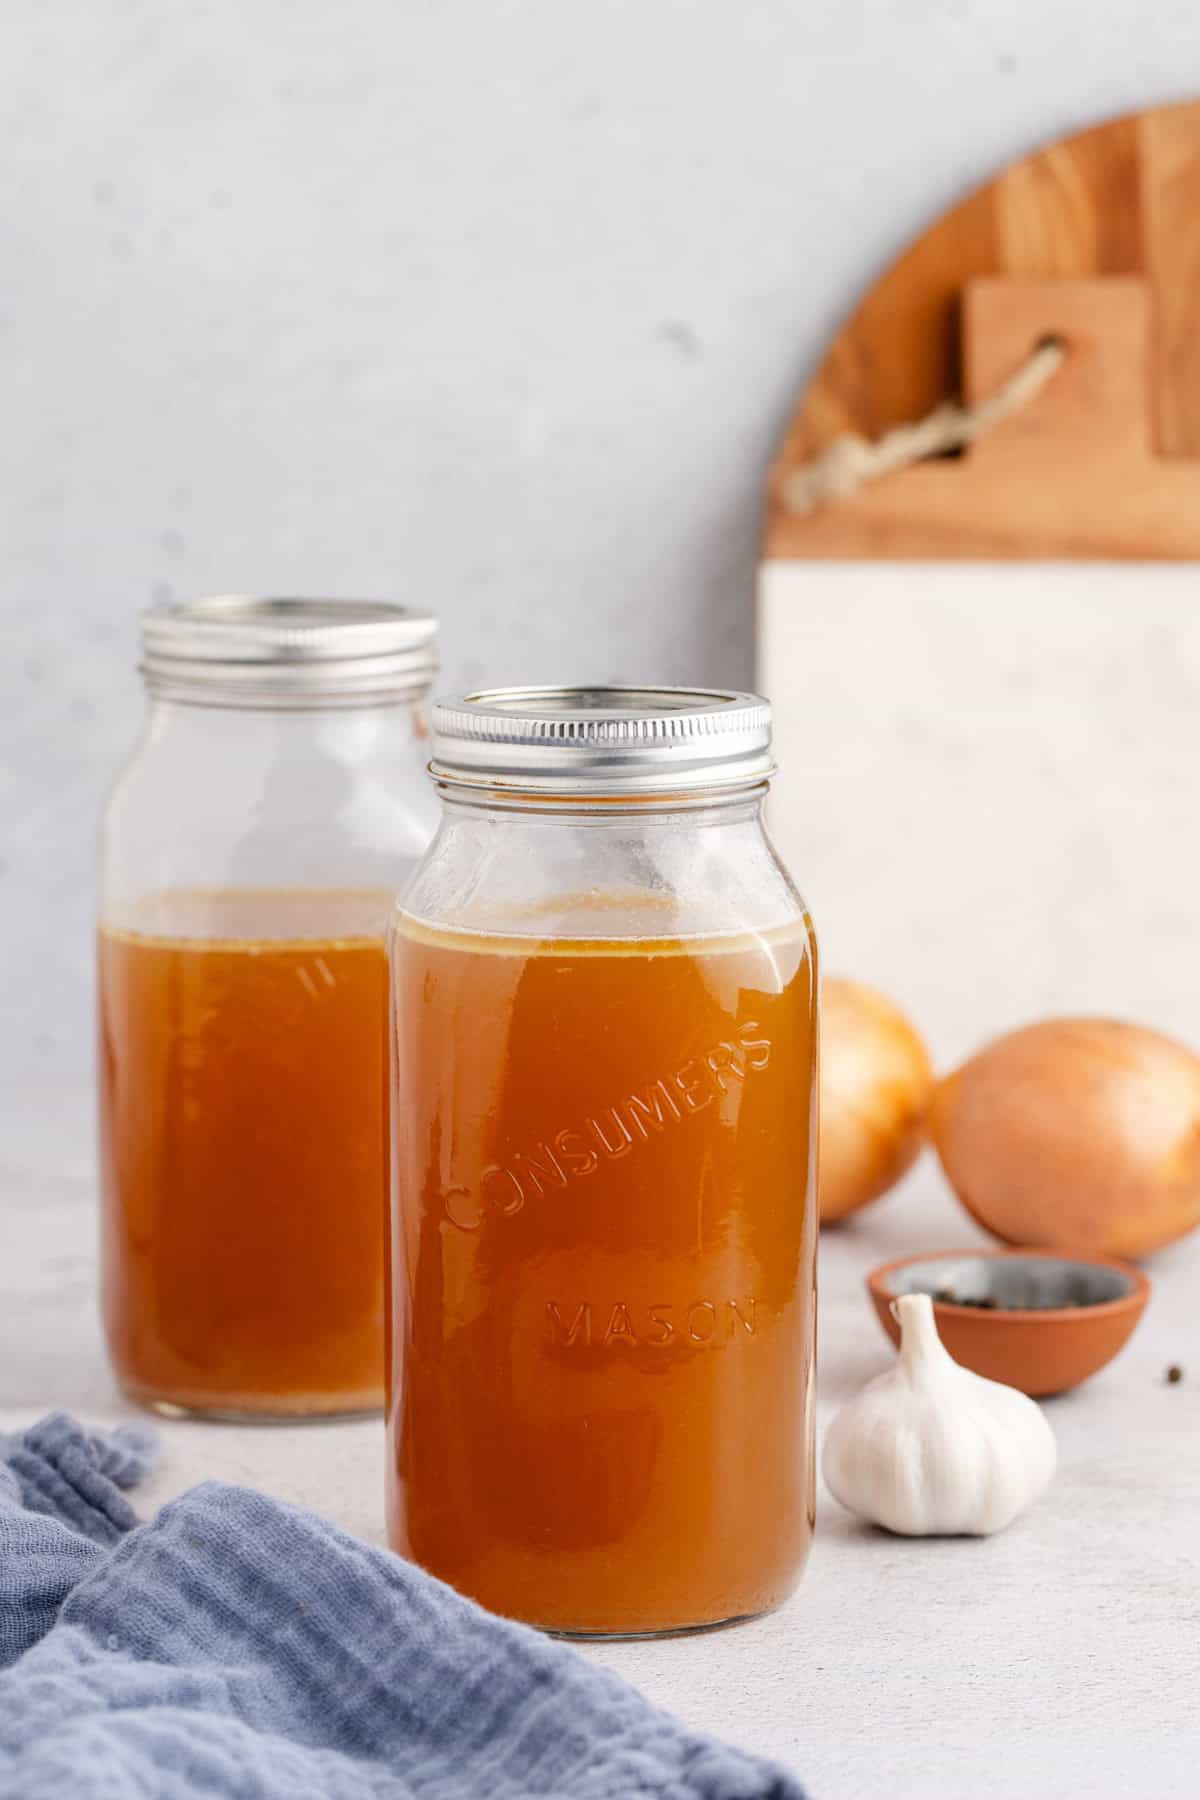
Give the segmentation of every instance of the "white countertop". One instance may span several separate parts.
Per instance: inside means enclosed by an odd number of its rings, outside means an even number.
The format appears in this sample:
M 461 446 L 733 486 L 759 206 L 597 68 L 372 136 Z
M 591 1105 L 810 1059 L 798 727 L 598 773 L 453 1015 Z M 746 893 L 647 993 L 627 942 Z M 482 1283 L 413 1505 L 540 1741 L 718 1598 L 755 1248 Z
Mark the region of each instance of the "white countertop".
M 991 1540 L 903 1541 L 860 1527 L 822 1493 L 814 1557 L 797 1596 L 773 1618 L 706 1636 L 587 1649 L 684 1719 L 792 1765 L 817 1800 L 1020 1797 L 1024 1800 L 1192 1799 L 1200 1787 L 1200 1235 L 1149 1264 L 1155 1286 L 1148 1313 L 1125 1352 L 1091 1383 L 1047 1407 L 1060 1447 L 1060 1469 L 1050 1493 L 1007 1533 Z M 8 1093 L 0 1186 L 0 1429 L 19 1428 L 53 1407 L 99 1423 L 129 1414 L 108 1379 L 94 1305 L 94 1227 L 90 1097 L 84 1087 L 62 1085 Z M 247 1483 L 307 1506 L 368 1539 L 382 1541 L 382 1425 L 374 1423 L 265 1429 L 166 1423 L 163 1467 L 135 1498 L 142 1515 L 203 1477 Z M 886 1362 L 890 1353 L 862 1289 L 862 1275 L 879 1261 L 911 1251 L 971 1245 L 981 1239 L 946 1192 L 929 1157 L 899 1192 L 823 1238 L 821 1264 L 821 1420 Z M 1167 1364 L 1184 1366 L 1184 1382 L 1165 1385 Z

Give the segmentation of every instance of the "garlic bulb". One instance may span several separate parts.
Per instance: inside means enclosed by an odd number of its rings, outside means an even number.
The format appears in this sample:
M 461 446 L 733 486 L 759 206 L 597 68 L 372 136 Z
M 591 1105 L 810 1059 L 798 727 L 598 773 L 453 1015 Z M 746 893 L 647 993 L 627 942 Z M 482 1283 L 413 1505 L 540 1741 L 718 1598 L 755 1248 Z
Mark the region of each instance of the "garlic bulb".
M 1041 1407 L 1017 1390 L 979 1377 L 953 1361 L 938 1337 L 931 1298 L 911 1293 L 892 1302 L 901 1328 L 901 1347 L 894 1367 L 871 1382 L 835 1416 L 825 1440 L 822 1472 L 833 1495 L 850 1511 L 902 1535 L 985 1535 L 1004 1529 L 1045 1489 L 1055 1469 L 1057 1445 Z

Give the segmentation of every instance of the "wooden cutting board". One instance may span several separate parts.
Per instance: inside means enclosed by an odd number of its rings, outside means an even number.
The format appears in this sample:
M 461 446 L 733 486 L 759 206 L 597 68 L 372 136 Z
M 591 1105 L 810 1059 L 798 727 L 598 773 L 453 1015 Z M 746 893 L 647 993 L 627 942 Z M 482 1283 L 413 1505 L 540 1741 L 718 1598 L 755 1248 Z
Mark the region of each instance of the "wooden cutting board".
M 1124 117 L 1037 152 L 1007 170 L 937 222 L 878 280 L 841 331 L 796 410 L 771 473 L 765 548 L 770 557 L 1192 557 L 1200 550 L 1200 263 L 1200 102 Z M 1068 346 L 1067 365 L 1027 409 L 958 459 L 923 464 L 803 520 L 788 516 L 779 499 L 784 477 L 844 430 L 874 438 L 893 425 L 920 418 L 948 396 L 976 400 L 1022 363 L 1035 342 L 1059 334 Z
M 814 911 L 827 965 L 890 989 L 925 1029 L 944 1065 L 998 1030 L 1047 1012 L 1109 1012 L 1143 1020 L 1200 1044 L 1200 183 L 1200 102 L 1124 117 L 1024 158 L 933 225 L 865 295 L 801 399 L 771 471 L 759 592 L 759 683 L 775 702 L 781 774 L 772 817 L 776 836 Z M 782 504 L 785 478 L 845 430 L 873 438 L 953 397 L 973 402 L 1010 376 L 1048 334 L 1066 343 L 1067 360 L 1030 404 L 961 455 L 926 461 L 800 518 Z

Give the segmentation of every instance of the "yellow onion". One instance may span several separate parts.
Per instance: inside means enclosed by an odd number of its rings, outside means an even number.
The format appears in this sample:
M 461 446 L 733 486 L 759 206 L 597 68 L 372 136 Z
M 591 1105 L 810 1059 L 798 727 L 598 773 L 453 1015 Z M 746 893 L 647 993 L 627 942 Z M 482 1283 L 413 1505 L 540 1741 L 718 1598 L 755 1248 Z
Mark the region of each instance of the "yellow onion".
M 964 1207 L 993 1235 L 1011 1244 L 1088 1249 L 1136 1257 L 1183 1235 L 1200 1222 L 1200 1059 L 1180 1044 L 1151 1030 L 1115 1021 L 1083 1018 L 1044 1021 L 996 1039 L 938 1086 L 932 1118 L 933 1138 L 949 1180 Z
M 869 987 L 830 977 L 822 983 L 821 1013 L 819 1210 L 822 1222 L 831 1222 L 879 1197 L 897 1182 L 915 1160 L 923 1144 L 933 1082 L 931 1064 L 923 1042 L 903 1014 L 886 997 Z

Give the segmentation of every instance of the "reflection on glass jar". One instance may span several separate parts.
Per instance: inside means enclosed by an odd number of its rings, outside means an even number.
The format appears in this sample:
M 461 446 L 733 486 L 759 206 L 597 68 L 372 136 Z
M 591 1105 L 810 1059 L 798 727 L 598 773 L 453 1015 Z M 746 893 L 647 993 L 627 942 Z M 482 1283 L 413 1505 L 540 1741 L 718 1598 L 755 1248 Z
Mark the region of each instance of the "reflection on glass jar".
M 432 832 L 422 703 L 432 667 L 432 620 L 379 604 L 213 601 L 146 616 L 144 666 L 152 703 L 146 732 L 110 803 L 105 823 L 98 944 L 99 1055 L 104 1319 L 115 1372 L 130 1397 L 156 1408 L 233 1416 L 331 1414 L 380 1405 L 384 1324 L 382 1229 L 387 1167 L 386 926 L 393 899 Z
M 796 1582 L 811 1538 L 816 1018 L 815 950 L 808 918 L 761 829 L 769 719 L 764 704 L 744 696 L 595 692 L 488 696 L 435 711 L 435 764 L 447 812 L 437 843 L 405 895 L 392 935 L 396 1088 L 393 1211 L 395 1326 L 390 1406 L 389 1515 L 393 1543 L 494 1610 L 565 1632 L 622 1633 L 683 1629 L 759 1613 L 779 1603 Z M 612 727 L 637 727 L 614 754 Z

